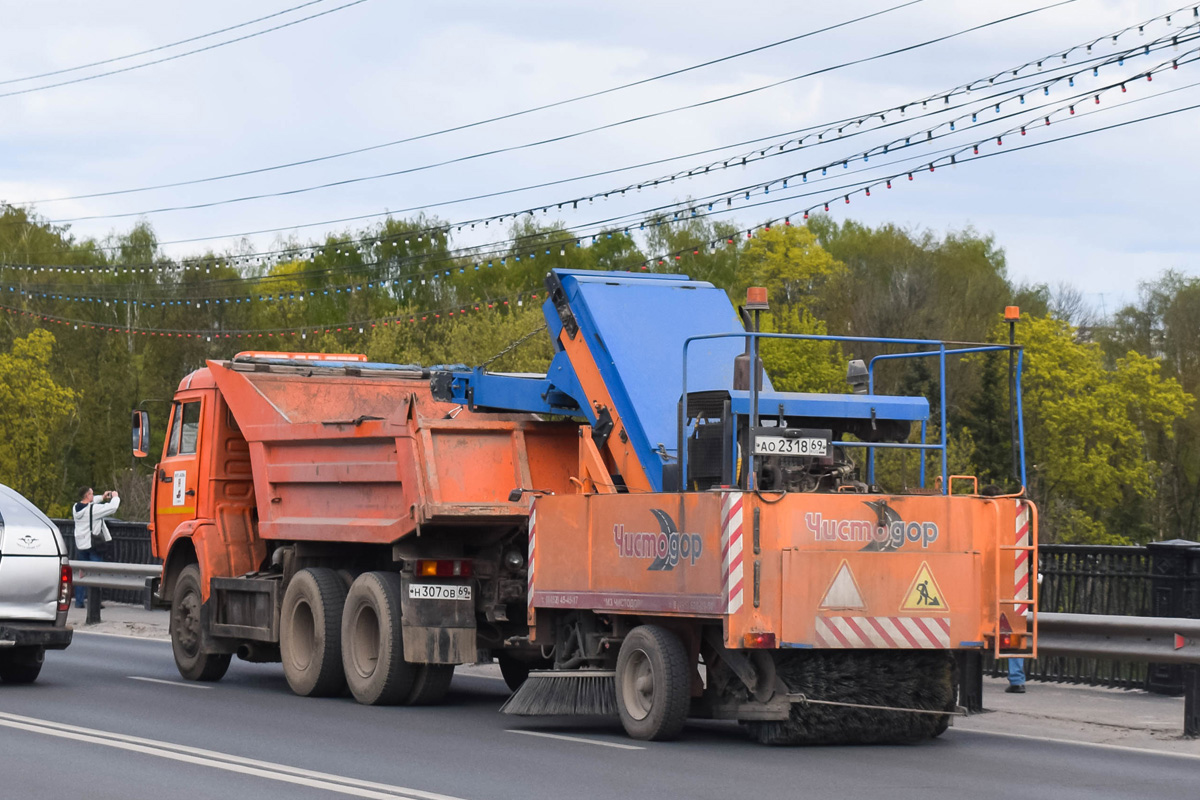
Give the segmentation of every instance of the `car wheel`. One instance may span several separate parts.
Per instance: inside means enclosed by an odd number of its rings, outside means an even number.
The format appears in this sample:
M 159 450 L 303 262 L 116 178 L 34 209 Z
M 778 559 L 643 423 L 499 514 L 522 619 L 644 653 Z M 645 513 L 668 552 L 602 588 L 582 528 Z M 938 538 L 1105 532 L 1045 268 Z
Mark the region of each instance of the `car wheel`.
M 27 684 L 35 682 L 43 665 L 45 650 L 43 646 L 19 648 L 5 655 L 0 662 L 0 679 L 7 683 L 20 684 Z

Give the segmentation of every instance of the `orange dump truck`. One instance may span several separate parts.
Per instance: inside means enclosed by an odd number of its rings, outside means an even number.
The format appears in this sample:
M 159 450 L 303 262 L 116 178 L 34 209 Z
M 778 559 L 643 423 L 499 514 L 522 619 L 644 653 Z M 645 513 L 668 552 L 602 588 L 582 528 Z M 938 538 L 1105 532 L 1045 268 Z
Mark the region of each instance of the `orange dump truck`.
M 251 352 L 187 375 L 175 397 L 153 499 L 155 553 L 164 559 L 160 596 L 171 603 L 171 637 L 180 674 L 195 680 L 219 680 L 235 654 L 246 660 L 280 660 L 291 689 L 302 695 L 351 694 L 369 704 L 436 703 L 445 695 L 455 665 L 495 658 L 514 694 L 503 710 L 517 714 L 616 714 L 632 737 L 661 740 L 678 734 L 689 716 L 738 720 L 760 741 L 771 743 L 912 741 L 940 734 L 957 708 L 955 666 L 988 649 L 1002 657 L 1036 652 L 1036 509 L 1021 496 L 1003 496 L 946 473 L 945 441 L 924 442 L 929 401 L 873 393 L 874 370 L 895 358 L 931 358 L 940 365 L 965 352 L 1009 349 L 1015 360 L 1014 425 L 1019 425 L 1020 349 L 911 340 L 842 339 L 856 344 L 885 343 L 893 352 L 850 365 L 848 394 L 799 394 L 774 391 L 757 355 L 764 340 L 803 348 L 813 337 L 756 333 L 759 295 L 737 311 L 713 285 L 674 276 L 558 271 L 548 274 L 545 316 L 556 354 L 545 376 L 371 363 L 361 356 Z M 875 455 L 889 448 L 911 449 L 942 463 L 941 476 L 907 494 L 884 494 L 874 482 Z M 144 450 L 149 420 L 135 413 L 135 449 Z

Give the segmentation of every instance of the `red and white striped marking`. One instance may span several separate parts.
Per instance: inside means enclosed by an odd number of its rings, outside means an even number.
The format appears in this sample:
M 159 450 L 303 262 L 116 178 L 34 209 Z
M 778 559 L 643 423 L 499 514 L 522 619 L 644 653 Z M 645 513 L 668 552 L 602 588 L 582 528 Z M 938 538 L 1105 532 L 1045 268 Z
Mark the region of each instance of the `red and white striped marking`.
M 536 508 L 531 508 L 528 520 L 528 546 L 527 569 L 527 592 L 528 614 L 532 619 L 534 600 L 535 556 L 536 530 Z
M 1016 550 L 1015 555 L 1014 584 L 1014 598 L 1024 600 L 1030 597 L 1029 579 L 1030 575 L 1030 550 Z M 1023 547 L 1029 546 L 1030 540 L 1031 511 L 1027 502 L 1017 499 L 1016 504 L 1015 529 L 1015 545 Z M 1029 609 L 1029 605 L 1016 606 L 1017 615 L 1024 615 Z
M 950 619 L 946 617 L 890 617 L 836 616 L 817 618 L 816 635 L 818 646 L 824 648 L 848 649 L 857 648 L 917 649 L 950 648 Z
M 723 595 L 726 601 L 726 613 L 736 613 L 743 605 L 743 542 L 742 527 L 743 511 L 743 494 L 739 492 L 728 492 L 723 495 L 721 512 L 722 522 L 721 544 L 722 552 Z

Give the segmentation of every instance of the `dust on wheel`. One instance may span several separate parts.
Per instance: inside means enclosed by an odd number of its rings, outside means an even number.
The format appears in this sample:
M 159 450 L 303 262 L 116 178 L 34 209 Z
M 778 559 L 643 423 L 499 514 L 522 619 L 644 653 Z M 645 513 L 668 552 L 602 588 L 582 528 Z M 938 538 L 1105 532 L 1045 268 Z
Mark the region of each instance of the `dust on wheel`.
M 231 654 L 204 653 L 203 646 L 201 611 L 202 599 L 199 567 L 195 564 L 190 564 L 181 571 L 175 583 L 169 620 L 169 628 L 174 658 L 179 672 L 185 679 L 197 681 L 218 681 L 224 676 L 230 664 Z
M 386 572 L 367 572 L 354 581 L 346 598 L 341 624 L 343 645 L 342 660 L 347 685 L 358 702 L 369 705 L 390 705 L 404 702 L 414 691 L 414 684 L 418 676 L 416 666 L 405 661 L 403 648 L 401 614 L 401 580 L 399 575 Z M 431 685 L 426 690 L 437 689 Z
M 282 603 L 280 623 L 280 652 L 285 676 L 294 693 L 304 696 L 329 696 L 340 694 L 345 684 L 341 650 L 342 611 L 347 594 L 344 582 L 335 571 L 325 568 L 308 568 L 297 573 L 289 584 Z
M 678 636 L 663 627 L 644 624 L 632 630 L 622 643 L 617 662 L 616 675 L 618 711 L 625 731 L 634 739 L 660 741 L 677 737 L 685 722 L 690 702 L 690 685 L 687 653 Z

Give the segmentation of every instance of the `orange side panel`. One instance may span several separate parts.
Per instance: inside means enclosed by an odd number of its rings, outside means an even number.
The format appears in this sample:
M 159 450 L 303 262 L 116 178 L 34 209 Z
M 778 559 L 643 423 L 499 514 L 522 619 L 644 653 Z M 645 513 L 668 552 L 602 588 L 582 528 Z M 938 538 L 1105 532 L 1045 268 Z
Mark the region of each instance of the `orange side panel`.
M 1014 565 L 1012 554 L 1001 550 L 1001 585 L 995 581 L 997 542 L 1009 543 L 1019 522 L 1016 501 L 1005 498 L 806 494 L 791 494 L 777 500 L 736 491 L 693 494 L 567 496 L 538 499 L 532 599 L 534 608 L 584 608 L 613 612 L 723 617 L 727 647 L 742 647 L 745 634 L 769 631 L 782 647 L 918 649 L 980 648 L 994 630 L 997 598 L 1011 596 Z

